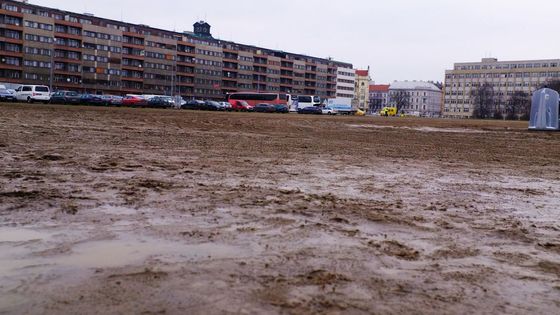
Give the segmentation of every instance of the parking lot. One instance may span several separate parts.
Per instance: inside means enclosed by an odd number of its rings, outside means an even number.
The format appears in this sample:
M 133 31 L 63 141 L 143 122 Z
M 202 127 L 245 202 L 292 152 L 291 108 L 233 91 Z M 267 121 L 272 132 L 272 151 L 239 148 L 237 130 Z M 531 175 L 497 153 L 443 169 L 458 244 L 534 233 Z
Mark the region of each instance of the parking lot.
M 560 133 L 528 133 L 526 122 L 265 114 L 20 104 L 0 103 L 0 312 L 107 313 L 338 313 L 467 313 L 552 314 L 560 312 L 560 225 L 558 209 Z

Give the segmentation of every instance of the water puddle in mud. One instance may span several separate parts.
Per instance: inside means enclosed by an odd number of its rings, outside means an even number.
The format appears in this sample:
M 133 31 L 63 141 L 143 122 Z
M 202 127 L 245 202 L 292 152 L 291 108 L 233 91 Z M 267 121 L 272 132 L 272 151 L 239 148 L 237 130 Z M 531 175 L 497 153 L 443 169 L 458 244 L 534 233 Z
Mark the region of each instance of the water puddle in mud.
M 148 238 L 134 239 L 129 237 L 124 239 L 119 239 L 86 243 L 74 247 L 71 254 L 53 260 L 57 265 L 82 268 L 110 268 L 137 264 L 141 264 L 150 258 L 157 258 L 161 260 L 168 258 L 173 260 L 196 261 L 210 259 L 219 259 L 238 258 L 249 254 L 249 250 L 238 247 L 212 243 L 194 244 L 185 244 L 163 241 Z
M 64 231 L 45 232 L 22 228 L 0 228 L 0 314 L 3 306 L 15 307 L 30 297 L 25 293 L 19 292 L 22 285 L 32 287 L 34 282 L 42 278 L 49 278 L 67 285 L 76 281 L 83 281 L 92 275 L 95 269 L 99 269 L 132 266 L 142 266 L 148 263 L 157 261 L 175 263 L 243 258 L 254 255 L 255 248 L 214 243 L 188 244 L 181 242 L 165 240 L 125 233 L 118 233 L 111 239 L 81 242 L 74 244 L 63 237 L 57 237 L 66 235 Z M 68 250 L 56 251 L 56 247 L 68 247 Z M 80 238 L 73 237 L 75 242 Z
M 51 235 L 47 233 L 40 232 L 33 230 L 29 229 L 15 228 L 0 228 L 0 243 L 14 243 L 34 241 L 45 240 L 51 237 Z
M 193 261 L 209 259 L 225 259 L 242 257 L 251 253 L 252 249 L 215 243 L 189 244 L 127 234 L 119 234 L 116 238 L 102 241 L 83 242 L 71 247 L 70 251 L 61 254 L 51 255 L 40 253 L 59 244 L 53 244 L 52 234 L 27 229 L 9 228 L 0 228 L 0 269 L 2 276 L 16 269 L 30 269 L 34 266 L 50 266 L 75 268 L 108 268 L 142 263 L 150 257 L 167 257 L 187 261 Z
M 361 128 L 384 129 L 396 129 L 411 130 L 423 132 L 431 132 L 454 133 L 461 133 L 478 134 L 487 133 L 487 131 L 481 130 L 462 128 L 448 128 L 426 127 L 409 127 L 403 126 L 405 127 L 386 125 L 359 125 L 353 124 L 347 126 L 354 128 Z

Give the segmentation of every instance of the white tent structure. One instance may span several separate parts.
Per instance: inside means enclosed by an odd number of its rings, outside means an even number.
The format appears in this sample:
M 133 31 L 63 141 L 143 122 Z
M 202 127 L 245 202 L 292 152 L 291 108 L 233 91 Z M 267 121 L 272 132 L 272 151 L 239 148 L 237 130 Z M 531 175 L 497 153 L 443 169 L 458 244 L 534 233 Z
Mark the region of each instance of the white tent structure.
M 533 94 L 530 123 L 529 128 L 531 130 L 560 130 L 559 111 L 559 93 L 551 89 L 545 88 L 537 91 Z

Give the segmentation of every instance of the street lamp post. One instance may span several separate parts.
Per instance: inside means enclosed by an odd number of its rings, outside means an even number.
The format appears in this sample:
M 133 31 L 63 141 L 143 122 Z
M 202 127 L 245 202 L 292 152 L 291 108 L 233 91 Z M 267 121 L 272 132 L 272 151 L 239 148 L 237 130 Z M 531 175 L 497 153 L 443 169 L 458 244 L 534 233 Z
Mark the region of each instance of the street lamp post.
M 52 39 L 53 43 L 51 46 L 51 51 L 50 55 L 51 55 L 50 62 L 49 81 L 49 91 L 52 92 L 53 86 L 54 67 L 54 56 L 55 52 L 54 45 L 55 39 L 54 37 L 50 39 Z

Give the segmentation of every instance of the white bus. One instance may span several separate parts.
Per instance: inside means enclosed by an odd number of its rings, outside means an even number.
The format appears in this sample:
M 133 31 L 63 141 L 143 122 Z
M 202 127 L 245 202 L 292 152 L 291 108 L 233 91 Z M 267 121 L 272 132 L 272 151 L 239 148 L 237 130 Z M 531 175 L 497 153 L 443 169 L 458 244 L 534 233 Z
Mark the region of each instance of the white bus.
M 321 99 L 319 96 L 311 96 L 301 95 L 297 97 L 297 102 L 294 102 L 294 106 L 295 112 L 296 110 L 304 108 L 314 106 L 319 106 L 322 104 Z

